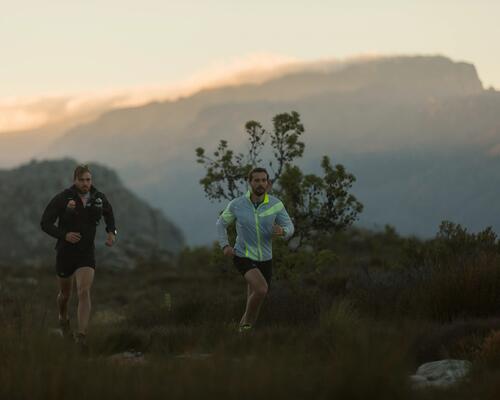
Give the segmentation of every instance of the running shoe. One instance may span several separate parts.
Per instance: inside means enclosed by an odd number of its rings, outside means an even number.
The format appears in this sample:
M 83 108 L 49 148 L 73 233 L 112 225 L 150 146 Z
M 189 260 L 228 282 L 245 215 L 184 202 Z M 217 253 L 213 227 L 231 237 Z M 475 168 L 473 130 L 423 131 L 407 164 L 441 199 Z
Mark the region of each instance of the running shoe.
M 241 333 L 246 333 L 251 332 L 253 327 L 252 326 L 252 325 L 247 323 L 239 326 L 238 332 Z
M 79 351 L 82 355 L 88 355 L 89 353 L 89 349 L 86 338 L 86 335 L 81 333 L 76 333 L 74 339 Z
M 59 319 L 59 327 L 63 338 L 68 339 L 72 338 L 72 334 L 70 326 L 70 322 L 69 319 Z

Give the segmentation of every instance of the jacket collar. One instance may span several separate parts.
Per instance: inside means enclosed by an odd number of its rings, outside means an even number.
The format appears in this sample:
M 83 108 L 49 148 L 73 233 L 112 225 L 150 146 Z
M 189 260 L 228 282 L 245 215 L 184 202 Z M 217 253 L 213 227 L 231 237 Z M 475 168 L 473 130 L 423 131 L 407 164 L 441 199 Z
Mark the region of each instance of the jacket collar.
M 79 194 L 78 190 L 77 190 L 75 185 L 73 184 L 69 189 L 75 196 L 79 196 Z M 96 192 L 97 192 L 97 189 L 92 185 L 89 192 L 91 197 L 94 197 Z
M 263 204 L 268 204 L 269 202 L 269 197 L 267 193 L 265 193 L 264 199 L 262 203 Z M 248 190 L 245 195 L 245 197 L 251 201 L 251 194 L 250 190 Z

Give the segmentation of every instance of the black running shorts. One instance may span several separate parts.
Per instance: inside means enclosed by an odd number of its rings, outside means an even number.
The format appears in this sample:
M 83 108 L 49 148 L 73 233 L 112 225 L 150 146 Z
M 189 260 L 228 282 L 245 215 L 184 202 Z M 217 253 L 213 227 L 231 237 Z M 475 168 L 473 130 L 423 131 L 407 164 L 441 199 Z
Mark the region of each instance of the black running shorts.
M 59 277 L 63 278 L 67 278 L 73 275 L 73 274 L 78 268 L 85 267 L 90 267 L 94 269 L 96 265 L 94 248 L 83 252 L 81 251 L 72 251 L 64 248 L 57 251 L 56 262 L 56 272 Z
M 271 285 L 272 273 L 272 260 L 264 261 L 255 261 L 248 258 L 240 257 L 235 255 L 233 258 L 234 265 L 239 272 L 244 275 L 250 270 L 255 268 L 259 269 L 268 284 L 269 289 Z

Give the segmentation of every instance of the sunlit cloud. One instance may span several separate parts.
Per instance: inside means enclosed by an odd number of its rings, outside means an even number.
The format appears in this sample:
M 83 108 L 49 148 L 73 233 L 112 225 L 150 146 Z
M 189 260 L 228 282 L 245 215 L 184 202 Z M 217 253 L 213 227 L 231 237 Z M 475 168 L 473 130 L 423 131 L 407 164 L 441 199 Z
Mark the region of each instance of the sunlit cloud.
M 47 124 L 49 121 L 49 116 L 45 113 L 41 111 L 30 111 L 23 109 L 18 105 L 12 108 L 6 107 L 2 107 L 0 104 L 0 132 L 5 131 L 14 131 L 32 129 Z
M 305 62 L 293 57 L 264 53 L 257 53 L 240 58 L 217 61 L 182 82 L 174 83 L 169 85 L 147 86 L 74 94 L 59 93 L 48 96 L 32 98 L 20 98 L 0 99 L 0 133 L 7 132 L 25 131 L 52 125 L 67 128 L 80 123 L 91 120 L 106 111 L 117 108 L 138 106 L 154 101 L 174 100 L 182 96 L 188 96 L 201 90 L 225 86 L 231 86 L 251 83 L 258 84 L 285 74 L 303 70 L 320 70 L 340 68 L 352 63 L 365 61 L 378 57 L 374 55 L 365 55 L 343 60 L 330 59 L 311 62 Z
M 261 83 L 294 69 L 299 69 L 306 64 L 296 58 L 265 53 L 257 53 L 240 58 L 215 61 L 201 71 L 182 81 L 174 84 L 156 87 L 135 87 L 121 92 L 120 96 L 122 100 L 118 102 L 120 106 L 137 106 L 152 101 L 176 100 L 180 97 L 191 95 L 199 91 L 225 86 L 233 86 L 251 83 Z
M 123 99 L 115 96 L 81 95 L 73 96 L 64 96 L 34 98 L 20 98 L 0 99 L 0 132 L 11 132 L 31 130 L 50 125 L 64 125 L 69 120 L 74 119 L 76 123 L 81 122 L 96 115 L 106 109 L 112 108 Z

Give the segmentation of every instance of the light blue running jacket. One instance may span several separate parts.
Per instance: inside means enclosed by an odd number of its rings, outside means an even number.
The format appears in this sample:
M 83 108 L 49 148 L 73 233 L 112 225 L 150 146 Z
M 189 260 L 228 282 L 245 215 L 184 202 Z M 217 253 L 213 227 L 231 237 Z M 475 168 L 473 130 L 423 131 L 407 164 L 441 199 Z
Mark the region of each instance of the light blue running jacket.
M 272 259 L 272 247 L 273 225 L 276 224 L 281 226 L 284 230 L 284 238 L 288 239 L 294 234 L 294 226 L 282 202 L 276 197 L 266 194 L 262 203 L 256 209 L 250 198 L 250 190 L 244 195 L 232 200 L 221 214 L 216 223 L 219 243 L 221 248 L 229 245 L 227 231 L 227 227 L 236 220 L 236 228 L 237 236 L 234 248 L 237 256 L 250 258 L 255 261 L 267 261 Z

